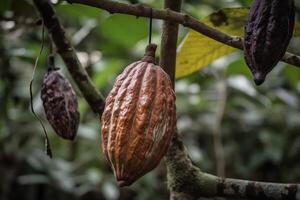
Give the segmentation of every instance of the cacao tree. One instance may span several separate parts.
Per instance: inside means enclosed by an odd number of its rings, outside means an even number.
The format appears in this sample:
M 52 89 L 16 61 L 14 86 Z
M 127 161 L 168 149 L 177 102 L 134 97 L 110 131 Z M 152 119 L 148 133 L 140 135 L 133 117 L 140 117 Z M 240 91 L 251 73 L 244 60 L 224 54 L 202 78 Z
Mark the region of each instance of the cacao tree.
M 189 199 L 216 198 L 259 199 L 299 199 L 299 139 L 298 80 L 299 54 L 297 37 L 300 33 L 298 22 L 294 22 L 299 2 L 277 0 L 249 1 L 235 1 L 239 8 L 225 1 L 207 2 L 172 0 L 152 2 L 75 0 L 61 1 L 38 0 L 17 2 L 5 0 L 1 9 L 1 82 L 4 86 L 1 95 L 1 114 L 0 167 L 4 173 L 0 193 L 0 199 L 20 199 L 23 193 L 25 199 L 72 198 L 85 199 Z M 26 121 L 25 113 L 15 114 L 22 100 L 26 111 L 30 99 L 21 96 L 29 93 L 29 84 L 21 84 L 16 80 L 30 81 L 26 76 L 16 72 L 24 62 L 33 63 L 37 56 L 37 64 L 25 69 L 37 68 L 35 75 L 33 105 L 48 129 L 62 137 L 74 142 L 62 141 L 50 135 L 53 159 L 48 158 L 42 151 L 43 135 L 33 136 L 29 124 L 39 127 L 37 120 Z M 155 54 L 150 44 L 143 59 L 141 58 L 150 37 L 153 22 L 153 42 L 159 45 L 160 52 Z M 46 57 L 55 54 L 56 66 L 66 66 L 59 70 L 52 68 L 47 71 Z M 269 74 L 262 86 L 256 87 L 251 80 L 251 71 L 256 84 L 261 84 Z M 35 51 L 33 55 L 22 53 L 25 48 Z M 36 41 L 34 45 L 25 44 L 25 40 Z M 147 195 L 148 190 L 153 190 L 158 194 Z M 44 108 L 38 105 L 40 95 Z M 80 169 L 85 165 L 89 165 L 83 173 Z M 13 104 L 7 101 L 12 96 Z M 241 55 L 244 48 L 245 60 Z M 119 186 L 112 177 L 116 176 Z M 148 20 L 152 22 L 148 30 Z M 175 95 L 177 100 L 175 114 Z M 10 91 L 10 87 L 19 89 Z

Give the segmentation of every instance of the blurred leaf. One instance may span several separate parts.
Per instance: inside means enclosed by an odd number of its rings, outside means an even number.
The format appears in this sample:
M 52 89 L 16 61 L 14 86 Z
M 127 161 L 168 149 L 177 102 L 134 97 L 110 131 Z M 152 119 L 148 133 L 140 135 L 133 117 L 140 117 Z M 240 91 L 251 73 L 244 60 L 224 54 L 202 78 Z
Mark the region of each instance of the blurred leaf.
M 253 97 L 257 95 L 257 91 L 256 90 L 248 79 L 243 76 L 239 75 L 235 76 L 231 76 L 228 80 L 229 87 L 230 86 L 238 90 L 241 92 Z
M 97 139 L 98 134 L 94 127 L 92 127 L 84 125 L 80 125 L 79 128 L 78 132 L 78 136 L 82 136 L 81 137 L 86 139 L 93 140 Z
M 0 11 L 0 15 L 6 14 L 5 13 L 5 11 L 9 10 L 11 6 L 11 1 L 9 0 L 5 0 L 1 2 Z
M 300 22 L 298 21 L 295 23 L 294 34 L 293 36 L 295 37 L 299 37 L 300 35 Z
M 104 21 L 100 28 L 97 30 L 107 38 L 128 48 L 130 48 L 136 44 L 139 41 L 144 38 L 148 35 L 148 31 L 147 20 L 143 18 L 137 18 L 133 16 L 123 15 L 113 15 L 108 18 L 108 19 Z
M 106 85 L 108 80 L 113 77 L 113 78 L 116 77 L 117 73 L 125 67 L 125 64 L 121 61 L 123 60 L 115 59 L 108 59 L 103 62 L 97 63 L 95 66 L 96 69 L 98 73 L 95 74 L 93 78 L 93 80 L 97 88 L 102 88 Z
M 56 6 L 56 9 L 60 16 L 61 15 L 68 15 L 72 17 L 78 18 L 80 19 L 84 17 L 89 18 L 99 18 L 100 14 L 101 16 L 102 11 L 101 9 L 93 8 L 95 7 L 86 6 L 78 4 L 71 4 L 73 5 L 67 4 L 61 4 L 58 6 Z
M 186 37 L 180 45 L 178 49 L 176 65 L 176 78 L 180 78 L 201 69 L 211 63 L 215 60 L 232 52 L 236 51 L 236 49 L 219 42 L 200 34 L 194 30 L 190 30 Z M 205 24 L 229 35 L 242 37 L 244 33 L 244 26 L 249 10 L 248 8 L 226 8 L 213 13 L 206 17 L 200 21 Z M 294 36 L 300 36 L 300 22 L 297 22 L 296 24 Z
M 46 175 L 34 174 L 29 174 L 31 175 L 27 175 L 19 176 L 18 181 L 21 184 L 41 184 L 41 183 L 45 184 L 49 183 L 49 180 L 47 176 Z
M 299 68 L 294 67 L 290 65 L 288 65 L 284 68 L 283 73 L 285 76 L 289 84 L 294 87 L 295 90 L 297 87 L 298 81 L 299 83 L 300 77 Z
M 31 11 L 33 10 L 33 8 L 31 3 L 27 0 L 8 0 L 8 3 L 7 0 L 4 0 L 4 4 L 7 3 L 11 4 L 9 8 L 13 13 L 14 18 L 19 18 L 17 17 L 24 18 L 34 18 L 36 13 Z M 2 0 L 0 6 L 1 4 L 0 8 L 3 4 L 3 0 Z
M 291 107 L 297 108 L 299 104 L 298 98 L 291 92 L 282 88 L 275 90 L 275 94 L 278 98 Z
M 241 58 L 234 61 L 235 62 L 230 63 L 226 69 L 226 74 L 227 76 L 234 75 L 243 75 L 243 76 L 248 78 L 252 78 L 252 77 L 251 73 L 246 64 L 244 61 L 243 57 L 241 57 Z
M 119 194 L 118 195 L 118 190 L 116 186 L 114 184 L 107 182 L 102 186 L 104 188 L 102 189 L 105 196 L 108 200 L 117 199 L 117 197 Z

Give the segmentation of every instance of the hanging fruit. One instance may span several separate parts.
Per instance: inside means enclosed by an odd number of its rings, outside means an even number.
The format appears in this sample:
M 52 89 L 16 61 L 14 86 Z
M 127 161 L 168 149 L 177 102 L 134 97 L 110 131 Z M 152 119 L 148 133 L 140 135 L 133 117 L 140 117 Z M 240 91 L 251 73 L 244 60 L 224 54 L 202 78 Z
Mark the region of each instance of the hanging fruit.
M 42 87 L 41 93 L 41 97 L 46 116 L 50 124 L 58 135 L 65 139 L 72 140 L 75 138 L 79 124 L 80 115 L 78 111 L 78 105 L 76 96 L 74 91 L 69 81 L 60 74 L 52 65 L 48 70 L 44 77 Z
M 267 74 L 271 71 L 284 55 L 293 34 L 295 15 L 294 0 L 253 0 L 253 1 L 245 28 L 244 45 L 244 53 L 246 62 L 253 74 L 255 83 L 259 85 L 263 83 Z
M 102 148 L 118 182 L 119 186 L 127 186 L 157 166 L 169 147 L 174 130 L 176 119 L 175 96 L 169 76 L 165 73 L 161 67 L 154 64 L 156 44 L 149 44 L 142 60 L 133 63 L 126 67 L 124 71 L 118 76 L 111 91 L 107 97 L 104 112 L 101 119 L 102 127 Z

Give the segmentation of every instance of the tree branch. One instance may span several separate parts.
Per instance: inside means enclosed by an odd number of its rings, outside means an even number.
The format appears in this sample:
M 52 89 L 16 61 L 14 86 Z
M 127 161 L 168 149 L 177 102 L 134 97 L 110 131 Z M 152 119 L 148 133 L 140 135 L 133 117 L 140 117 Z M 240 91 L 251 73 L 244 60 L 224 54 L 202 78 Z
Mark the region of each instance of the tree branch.
M 168 170 L 168 183 L 172 192 L 171 197 L 174 199 L 194 199 L 205 196 L 208 197 L 213 197 L 218 196 L 222 197 L 241 198 L 264 199 L 289 200 L 300 199 L 300 185 L 257 182 L 249 181 L 245 180 L 229 179 L 220 178 L 203 172 L 198 168 L 193 165 L 188 155 L 179 135 L 176 133 L 171 146 L 166 157 L 166 161 Z M 65 35 L 62 27 L 51 5 L 48 0 L 34 0 L 34 2 L 42 16 L 46 26 L 59 51 L 58 51 L 64 60 L 70 73 L 73 78 L 94 112 L 102 114 L 101 113 L 104 103 L 102 96 L 93 85 L 89 77 L 79 62 L 74 50 Z
M 163 28 L 161 40 L 160 63 L 160 65 L 170 77 L 174 88 L 175 75 L 176 59 L 176 53 L 178 34 L 178 24 L 174 22 L 170 21 L 164 21 L 163 26 Z M 181 9 L 181 0 L 165 0 L 165 7 L 166 9 L 170 9 L 176 11 L 180 11 Z
M 212 130 L 213 141 L 215 157 L 216 168 L 217 170 L 217 175 L 221 177 L 225 177 L 226 176 L 225 171 L 226 173 L 226 164 L 224 156 L 224 149 L 222 141 L 222 123 L 224 116 L 227 99 L 227 85 L 223 72 L 224 71 L 220 72 L 220 78 L 217 83 L 217 92 L 218 96 L 217 98 L 218 100 L 216 108 L 216 120 Z
M 153 18 L 160 19 L 177 23 L 190 28 L 212 39 L 220 42 L 232 47 L 243 50 L 242 38 L 238 37 L 233 37 L 228 35 L 213 28 L 208 26 L 194 18 L 186 14 L 182 14 L 178 12 L 167 9 L 162 10 L 156 9 L 152 9 L 153 14 L 152 15 Z M 151 17 L 151 8 L 143 5 L 139 4 L 132 5 L 115 1 L 107 0 L 67 0 L 68 2 L 82 4 L 103 9 L 111 13 L 119 13 L 137 16 L 144 17 Z M 287 52 L 282 59 L 282 61 L 295 66 L 300 67 L 300 56 Z
M 258 182 L 245 180 L 221 178 L 213 175 L 202 172 L 200 169 L 194 166 L 189 158 L 185 148 L 180 137 L 173 139 L 173 143 L 168 153 L 167 159 L 168 165 L 168 172 L 173 176 L 169 180 L 169 186 L 173 189 L 171 190 L 181 194 L 185 194 L 191 196 L 193 200 L 202 197 L 224 197 L 232 199 L 239 198 L 269 200 L 300 200 L 300 184 L 284 184 L 274 183 Z
M 161 41 L 160 64 L 160 65 L 169 76 L 172 82 L 174 89 L 175 85 L 175 78 L 176 56 L 176 51 L 178 35 L 178 24 L 174 22 L 168 21 L 164 21 L 162 34 Z M 171 173 L 170 169 L 172 165 L 174 165 L 173 155 L 172 152 L 173 148 L 170 147 L 168 152 L 165 157 L 166 157 L 167 173 L 168 178 L 168 182 L 175 179 L 176 174 Z M 174 191 L 172 187 L 168 187 L 170 188 L 170 200 L 190 200 L 191 196 L 187 193 L 187 194 L 179 192 Z M 177 11 L 181 11 L 181 0 L 165 0 L 164 8 Z M 171 146 L 174 141 L 175 143 L 178 136 L 178 132 L 174 130 L 175 133 L 173 137 L 174 137 Z
M 53 8 L 48 0 L 34 0 L 34 3 L 37 8 L 50 35 L 57 48 L 57 52 L 58 52 L 64 61 L 68 70 L 79 88 L 81 92 L 93 111 L 96 113 L 102 113 L 104 105 L 104 98 L 101 94 L 96 88 L 92 82 L 89 76 L 85 70 L 82 66 L 78 59 L 75 51 L 73 47 L 65 35 L 65 32 L 58 19 Z

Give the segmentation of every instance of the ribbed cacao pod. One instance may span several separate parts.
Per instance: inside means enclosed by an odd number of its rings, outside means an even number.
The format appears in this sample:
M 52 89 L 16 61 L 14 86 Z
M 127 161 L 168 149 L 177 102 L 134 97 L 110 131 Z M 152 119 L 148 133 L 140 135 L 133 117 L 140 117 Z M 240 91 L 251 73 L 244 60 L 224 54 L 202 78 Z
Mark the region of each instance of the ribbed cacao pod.
M 133 183 L 137 179 L 153 169 L 157 166 L 169 147 L 173 133 L 176 119 L 175 96 L 169 76 L 163 71 L 161 67 L 154 64 L 156 45 L 150 44 L 146 47 L 146 52 L 142 60 L 130 64 L 117 78 L 111 91 L 106 99 L 105 108 L 101 119 L 102 125 L 102 148 L 118 182 L 119 186 L 127 186 Z
M 45 75 L 43 81 L 41 93 L 41 97 L 46 115 L 47 119 L 54 130 L 58 135 L 65 139 L 72 140 L 75 138 L 79 124 L 80 115 L 78 111 L 78 105 L 76 96 L 74 91 L 69 81 L 61 75 L 55 69 L 50 69 Z
M 293 34 L 295 15 L 294 0 L 253 0 L 253 1 L 248 18 L 245 28 L 244 45 L 244 53 L 246 62 L 253 74 L 255 83 L 259 85 L 263 83 L 267 74 L 271 71 L 284 55 L 288 46 L 290 40 Z

